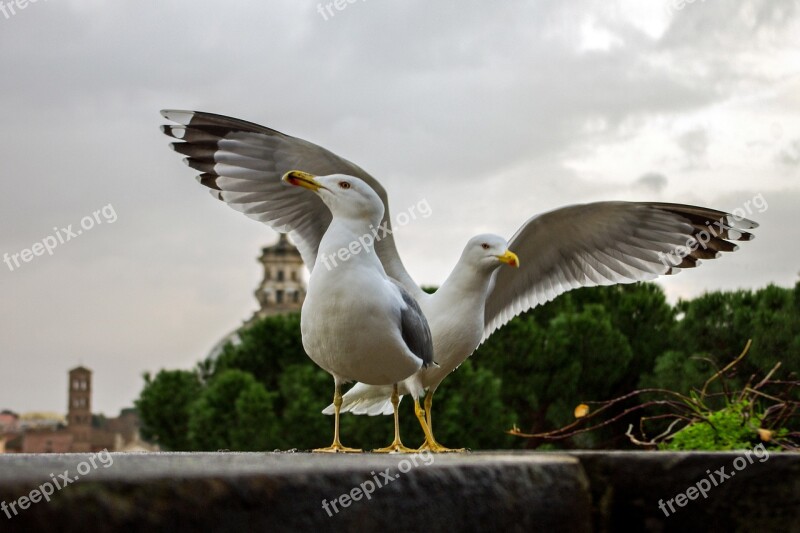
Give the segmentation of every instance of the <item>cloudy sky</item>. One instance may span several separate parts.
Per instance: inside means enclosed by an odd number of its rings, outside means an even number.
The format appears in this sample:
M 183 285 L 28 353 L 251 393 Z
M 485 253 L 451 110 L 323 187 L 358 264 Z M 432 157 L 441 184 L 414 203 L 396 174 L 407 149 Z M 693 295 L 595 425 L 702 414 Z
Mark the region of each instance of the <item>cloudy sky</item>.
M 386 185 L 395 214 L 426 200 L 433 214 L 399 229 L 396 238 L 407 267 L 418 281 L 436 285 L 443 280 L 469 237 L 481 231 L 510 236 L 530 215 L 566 204 L 609 199 L 675 201 L 730 210 L 747 206 L 760 225 L 756 239 L 734 254 L 663 282 L 671 300 L 719 288 L 790 286 L 798 279 L 800 180 L 800 5 L 790 0 L 720 0 L 488 1 L 359 0 L 328 11 L 314 0 L 164 1 L 41 0 L 0 14 L 0 172 L 7 191 L 0 196 L 0 254 L 12 255 L 41 242 L 52 246 L 18 267 L 0 264 L 0 409 L 65 411 L 67 369 L 82 363 L 95 371 L 95 411 L 113 414 L 137 398 L 145 370 L 192 367 L 221 336 L 240 324 L 257 307 L 252 293 L 262 275 L 255 260 L 260 247 L 275 239 L 275 233 L 209 197 L 158 130 L 161 108 L 199 109 L 247 119 L 316 142 L 360 164 Z

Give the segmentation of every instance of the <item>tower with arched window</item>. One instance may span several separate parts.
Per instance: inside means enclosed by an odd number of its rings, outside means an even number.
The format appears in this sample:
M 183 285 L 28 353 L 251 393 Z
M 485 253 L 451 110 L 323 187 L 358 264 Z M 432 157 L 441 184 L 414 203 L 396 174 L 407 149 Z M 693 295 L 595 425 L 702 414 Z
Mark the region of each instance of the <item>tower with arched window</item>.
M 91 396 L 92 389 L 91 382 L 92 371 L 82 366 L 69 370 L 68 408 L 67 427 L 72 436 L 71 452 L 91 452 L 91 433 L 92 429 Z
M 248 322 L 261 318 L 278 314 L 300 311 L 306 294 L 305 267 L 301 256 L 298 250 L 288 239 L 286 234 L 281 234 L 276 244 L 263 248 L 259 261 L 262 265 L 264 272 L 263 279 L 254 293 L 261 307 Z

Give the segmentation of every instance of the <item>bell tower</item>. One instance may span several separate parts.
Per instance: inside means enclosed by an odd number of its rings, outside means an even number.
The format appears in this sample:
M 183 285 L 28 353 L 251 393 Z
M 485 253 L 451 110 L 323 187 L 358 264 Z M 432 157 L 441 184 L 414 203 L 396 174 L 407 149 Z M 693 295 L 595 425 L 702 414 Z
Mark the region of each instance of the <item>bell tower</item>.
M 300 311 L 306 294 L 305 273 L 305 267 L 299 251 L 288 239 L 287 234 L 280 234 L 278 242 L 274 245 L 263 248 L 259 260 L 264 270 L 264 275 L 260 284 L 254 293 L 260 305 L 260 309 L 253 314 L 248 324 L 259 318 L 273 315 Z
M 73 436 L 71 452 L 91 452 L 91 445 L 92 416 L 91 411 L 91 381 L 92 371 L 84 367 L 80 366 L 69 371 L 68 402 L 68 430 Z

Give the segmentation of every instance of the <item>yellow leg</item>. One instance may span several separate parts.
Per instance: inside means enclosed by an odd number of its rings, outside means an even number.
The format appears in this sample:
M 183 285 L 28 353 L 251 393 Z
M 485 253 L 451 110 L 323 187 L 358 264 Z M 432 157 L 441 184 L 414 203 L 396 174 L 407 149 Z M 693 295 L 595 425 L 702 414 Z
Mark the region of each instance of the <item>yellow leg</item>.
M 355 453 L 363 451 L 359 449 L 345 447 L 341 444 L 339 435 L 340 409 L 343 401 L 338 382 L 335 386 L 335 391 L 333 403 L 335 408 L 335 417 L 334 440 L 330 447 L 314 449 L 313 452 L 322 453 Z
M 417 412 L 417 417 L 425 433 L 425 441 L 418 451 L 428 450 L 436 453 L 455 452 L 464 452 L 465 448 L 455 449 L 451 449 L 439 444 L 433 436 L 432 423 L 432 400 L 434 391 L 431 389 L 427 394 L 424 401 L 425 409 L 424 415 L 417 401 L 415 405 Z
M 376 453 L 408 453 L 416 451 L 403 445 L 400 438 L 399 423 L 399 416 L 398 412 L 399 400 L 398 386 L 396 383 L 393 387 L 393 391 L 391 399 L 394 410 L 394 439 L 391 445 L 384 448 L 373 450 Z
M 434 440 L 429 424 L 426 420 L 425 412 L 422 409 L 417 398 L 415 398 L 414 403 L 415 413 L 417 418 L 424 433 L 426 442 L 436 441 Z

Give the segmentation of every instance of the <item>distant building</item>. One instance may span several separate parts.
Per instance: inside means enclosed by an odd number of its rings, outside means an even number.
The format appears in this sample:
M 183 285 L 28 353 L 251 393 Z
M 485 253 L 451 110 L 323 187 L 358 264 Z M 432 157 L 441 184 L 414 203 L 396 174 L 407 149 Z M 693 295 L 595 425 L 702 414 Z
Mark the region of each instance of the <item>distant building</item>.
M 92 399 L 92 371 L 80 365 L 68 372 L 68 409 L 66 419 L 61 415 L 41 413 L 19 416 L 9 411 L 0 412 L 0 453 L 62 453 L 95 452 L 103 450 L 116 451 L 151 451 L 155 449 L 152 445 L 142 442 L 139 436 L 139 418 L 134 409 L 124 409 L 117 418 L 107 419 L 101 415 L 93 415 L 91 411 Z
M 8 433 L 15 433 L 18 431 L 19 421 L 19 415 L 9 410 L 3 410 L 0 414 L 0 435 Z
M 75 451 L 91 451 L 89 450 L 75 450 L 73 447 L 73 435 L 66 429 L 35 428 L 27 430 L 22 434 L 20 453 L 69 453 Z
M 19 416 L 15 413 L 9 410 L 3 410 L 0 414 L 0 454 L 6 453 L 6 444 L 17 437 L 20 431 L 19 426 Z
M 68 431 L 72 435 L 71 452 L 92 452 L 92 423 L 91 404 L 92 388 L 92 371 L 82 366 L 69 370 L 68 413 Z
M 288 239 L 286 234 L 280 234 L 278 242 L 274 245 L 263 248 L 259 260 L 264 270 L 263 279 L 254 294 L 261 307 L 246 323 L 246 326 L 258 319 L 274 315 L 300 311 L 306 295 L 305 272 L 305 267 L 299 251 Z

